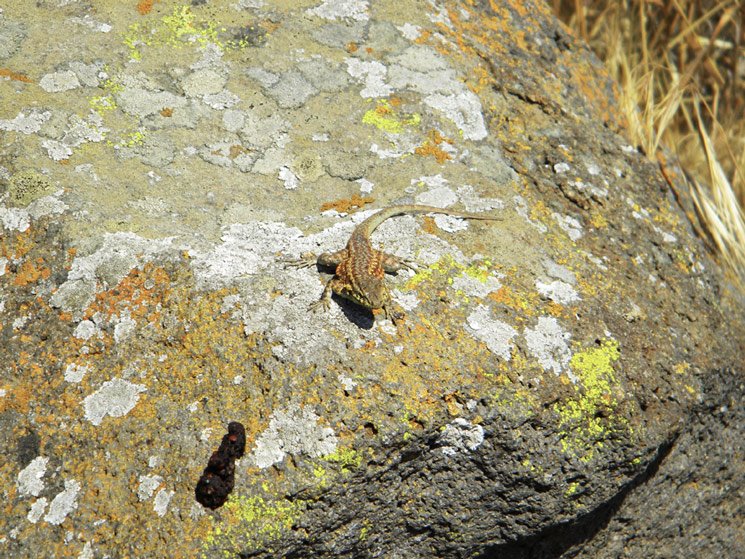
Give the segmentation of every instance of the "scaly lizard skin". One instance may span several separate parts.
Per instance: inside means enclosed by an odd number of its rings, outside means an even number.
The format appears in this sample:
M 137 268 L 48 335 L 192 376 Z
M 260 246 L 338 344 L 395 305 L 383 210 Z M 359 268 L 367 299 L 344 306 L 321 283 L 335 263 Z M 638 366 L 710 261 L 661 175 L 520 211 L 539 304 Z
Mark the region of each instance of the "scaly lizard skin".
M 325 310 L 330 309 L 330 301 L 332 292 L 371 310 L 382 309 L 386 317 L 396 323 L 391 308 L 391 296 L 385 281 L 385 272 L 394 273 L 405 267 L 413 268 L 411 263 L 392 255 L 375 249 L 371 244 L 370 237 L 373 231 L 386 220 L 394 216 L 406 214 L 438 213 L 467 219 L 490 220 L 501 220 L 501 217 L 459 212 L 436 207 L 420 205 L 398 205 L 386 208 L 366 219 L 354 229 L 345 248 L 339 251 L 323 253 L 316 258 L 312 255 L 293 264 L 299 267 L 309 267 L 315 264 L 325 267 L 335 267 L 335 275 L 327 283 L 320 299 L 310 307 L 314 309 L 321 307 Z

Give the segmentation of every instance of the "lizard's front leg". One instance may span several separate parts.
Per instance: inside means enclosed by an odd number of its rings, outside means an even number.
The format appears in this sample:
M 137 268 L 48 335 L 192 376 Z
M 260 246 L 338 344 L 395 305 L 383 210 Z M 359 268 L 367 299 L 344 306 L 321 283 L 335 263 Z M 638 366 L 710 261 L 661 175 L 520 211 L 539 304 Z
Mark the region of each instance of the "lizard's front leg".
M 319 255 L 317 259 L 317 264 L 321 266 L 332 268 L 336 268 L 340 263 L 348 258 L 348 252 L 346 248 L 333 252 L 325 252 Z
M 308 253 L 303 253 L 300 257 L 296 259 L 288 258 L 283 259 L 282 261 L 285 267 L 296 268 L 298 269 L 309 268 L 317 264 L 317 258 L 315 254 L 311 252 L 306 252 Z
M 317 256 L 314 253 L 310 252 L 302 254 L 300 258 L 296 259 L 288 259 L 284 261 L 286 266 L 300 269 L 307 268 L 317 265 L 324 267 L 335 268 L 343 260 L 347 257 L 347 249 L 343 249 L 335 252 L 325 252 Z
M 320 298 L 316 301 L 310 304 L 308 308 L 311 310 L 315 311 L 321 308 L 325 311 L 328 311 L 330 308 L 330 304 L 331 298 L 333 291 L 333 283 L 336 278 L 331 278 L 327 283 Z

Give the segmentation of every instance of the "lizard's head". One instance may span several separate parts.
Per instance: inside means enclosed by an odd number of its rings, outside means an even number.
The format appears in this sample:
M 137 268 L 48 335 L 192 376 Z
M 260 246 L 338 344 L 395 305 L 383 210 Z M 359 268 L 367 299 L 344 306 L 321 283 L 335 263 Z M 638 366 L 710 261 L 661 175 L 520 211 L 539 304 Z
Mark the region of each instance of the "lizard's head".
M 380 309 L 385 307 L 391 302 L 391 297 L 387 287 L 383 279 L 374 278 L 374 280 L 367 282 L 363 291 L 354 294 L 353 300 L 364 307 L 371 309 Z

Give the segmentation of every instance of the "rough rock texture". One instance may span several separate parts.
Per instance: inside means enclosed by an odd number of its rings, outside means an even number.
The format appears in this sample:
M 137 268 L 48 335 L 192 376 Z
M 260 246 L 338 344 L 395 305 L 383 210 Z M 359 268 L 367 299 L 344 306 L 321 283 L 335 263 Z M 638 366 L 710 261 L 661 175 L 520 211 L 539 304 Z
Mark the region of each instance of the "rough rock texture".
M 0 246 L 0 443 L 3 449 L 0 557 L 642 557 L 698 556 L 735 557 L 743 548 L 743 306 L 693 233 L 674 166 L 661 171 L 625 140 L 614 87 L 595 58 L 553 19 L 543 2 L 367 0 L 128 2 L 49 0 L 4 2 L 0 15 Z M 308 312 L 327 279 L 317 270 L 287 268 L 287 259 L 342 248 L 352 228 L 378 207 L 411 202 L 501 215 L 503 222 L 466 222 L 448 216 L 391 218 L 372 236 L 376 246 L 420 264 L 418 270 L 389 277 L 397 307 L 407 315 L 398 326 L 341 300 L 326 313 Z M 195 502 L 195 487 L 228 422 L 245 425 L 247 454 L 235 462 L 234 488 L 225 505 L 211 512 Z

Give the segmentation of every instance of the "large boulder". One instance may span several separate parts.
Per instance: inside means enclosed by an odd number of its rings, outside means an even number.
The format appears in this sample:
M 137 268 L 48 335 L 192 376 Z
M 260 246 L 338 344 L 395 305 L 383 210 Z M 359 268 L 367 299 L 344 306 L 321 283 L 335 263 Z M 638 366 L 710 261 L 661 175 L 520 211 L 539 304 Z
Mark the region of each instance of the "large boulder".
M 0 348 L 0 440 L 3 449 L 0 554 L 4 557 L 530 557 L 568 555 L 616 557 L 627 543 L 630 557 L 733 554 L 742 543 L 742 444 L 743 307 L 698 239 L 683 207 L 681 173 L 667 163 L 664 173 L 626 140 L 615 87 L 588 49 L 565 31 L 543 2 L 302 1 L 121 2 L 107 12 L 88 2 L 14 2 L 0 12 L 0 227 Z M 445 215 L 391 217 L 372 236 L 372 243 L 419 265 L 388 278 L 398 322 L 339 298 L 326 313 L 309 310 L 330 277 L 329 270 L 290 266 L 305 253 L 340 250 L 357 224 L 378 209 L 405 202 L 497 215 L 502 221 L 465 221 Z

